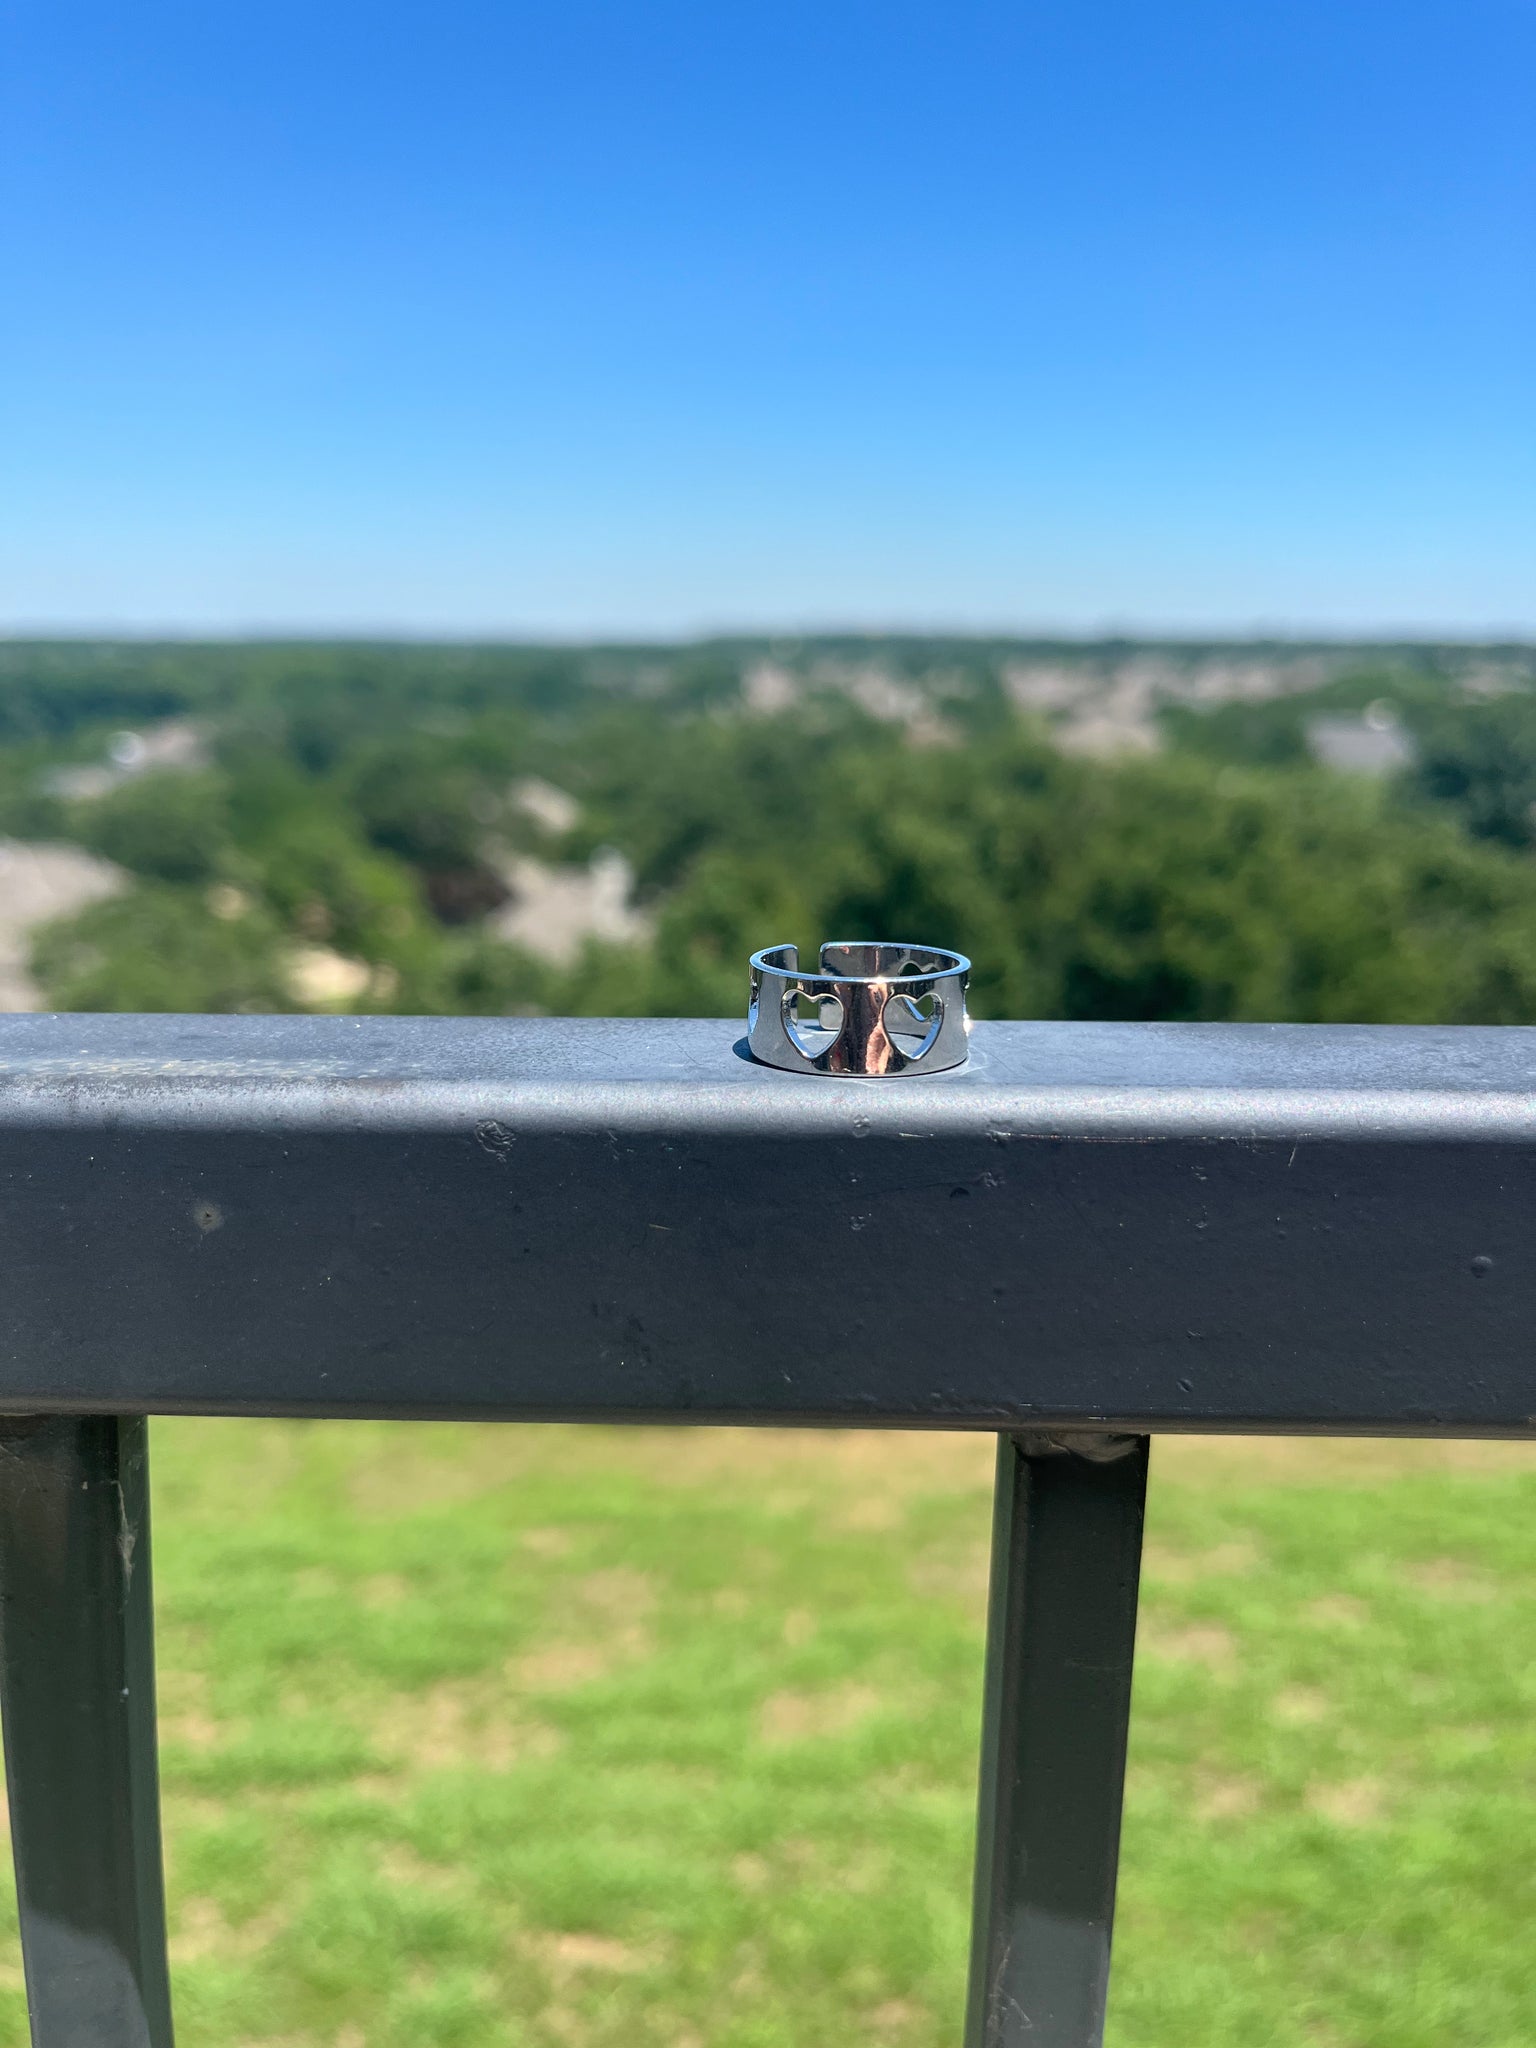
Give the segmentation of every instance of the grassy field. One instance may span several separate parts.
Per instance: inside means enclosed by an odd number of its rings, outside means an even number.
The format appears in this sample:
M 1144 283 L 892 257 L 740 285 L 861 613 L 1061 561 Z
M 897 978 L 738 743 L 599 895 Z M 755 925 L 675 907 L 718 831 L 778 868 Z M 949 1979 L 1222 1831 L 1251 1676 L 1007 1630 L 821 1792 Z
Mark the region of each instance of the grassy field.
M 184 2048 L 808 2048 L 954 2048 L 962 1999 L 990 1471 L 988 1441 L 946 1438 L 165 1422 L 153 1434 L 165 1797 L 179 2033 Z M 1117 2048 L 1529 2048 L 1536 2020 L 1536 1459 L 1522 1448 L 1162 1444 L 1155 1451 L 1110 2042 Z M 0 2041 L 27 2038 L 13 1914 L 0 1960 Z

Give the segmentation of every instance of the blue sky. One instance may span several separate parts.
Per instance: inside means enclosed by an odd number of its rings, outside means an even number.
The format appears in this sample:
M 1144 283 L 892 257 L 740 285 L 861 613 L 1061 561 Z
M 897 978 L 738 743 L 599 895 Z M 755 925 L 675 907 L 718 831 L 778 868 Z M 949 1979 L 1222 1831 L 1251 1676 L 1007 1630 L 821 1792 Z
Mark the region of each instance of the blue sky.
M 303 0 L 10 0 L 0 42 L 0 626 L 606 634 L 825 624 L 999 628 L 1536 631 L 1536 0 L 1249 0 L 748 4 Z

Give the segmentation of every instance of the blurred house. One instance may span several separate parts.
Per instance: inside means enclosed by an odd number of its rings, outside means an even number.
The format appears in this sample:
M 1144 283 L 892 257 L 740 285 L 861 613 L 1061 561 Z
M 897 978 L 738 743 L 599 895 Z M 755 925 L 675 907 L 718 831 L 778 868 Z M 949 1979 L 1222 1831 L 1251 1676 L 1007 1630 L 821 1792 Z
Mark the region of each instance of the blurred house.
M 77 912 L 93 902 L 121 893 L 131 880 L 121 868 L 74 845 L 0 840 L 0 1012 L 33 1011 L 42 1008 L 42 997 L 29 971 L 33 930 L 40 925 Z
M 1411 766 L 1417 755 L 1412 740 L 1389 703 L 1381 701 L 1371 704 L 1360 718 L 1320 717 L 1308 722 L 1305 729 L 1308 748 L 1320 764 L 1343 773 L 1381 777 Z
M 496 937 L 557 965 L 568 965 L 578 958 L 587 940 L 618 944 L 642 943 L 652 935 L 652 920 L 630 903 L 635 871 L 621 852 L 600 848 L 585 865 L 554 866 L 523 855 L 507 856 L 497 868 L 509 891 L 509 900 L 486 920 L 486 929 Z
M 203 731 L 189 721 L 175 719 L 142 732 L 122 730 L 111 737 L 106 763 L 59 767 L 46 773 L 41 782 L 47 792 L 67 800 L 92 800 L 106 795 L 139 776 L 154 771 L 192 771 L 207 765 L 208 755 Z

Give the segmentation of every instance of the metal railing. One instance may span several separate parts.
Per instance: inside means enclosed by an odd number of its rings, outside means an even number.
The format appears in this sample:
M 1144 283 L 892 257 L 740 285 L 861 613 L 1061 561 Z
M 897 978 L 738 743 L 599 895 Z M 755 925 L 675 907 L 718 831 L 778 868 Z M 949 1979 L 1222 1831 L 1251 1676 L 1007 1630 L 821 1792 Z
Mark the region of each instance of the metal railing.
M 157 1412 L 931 1427 L 999 1433 L 968 2048 L 1089 2048 L 1103 2032 L 1149 1436 L 1160 1431 L 1536 1435 L 1536 1030 L 978 1025 L 966 1067 L 922 1081 L 805 1081 L 749 1063 L 734 1025 L 707 1022 L 51 1017 L 0 1023 L 0 1692 L 33 2043 L 39 2048 L 168 2048 L 171 2038 L 156 1774 L 145 1416 Z

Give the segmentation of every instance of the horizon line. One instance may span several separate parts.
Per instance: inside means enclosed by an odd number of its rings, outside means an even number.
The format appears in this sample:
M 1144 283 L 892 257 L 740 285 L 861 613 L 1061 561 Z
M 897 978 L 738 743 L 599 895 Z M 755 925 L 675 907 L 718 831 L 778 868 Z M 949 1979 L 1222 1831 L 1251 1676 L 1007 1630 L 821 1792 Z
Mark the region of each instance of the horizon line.
M 1329 629 L 1305 623 L 1280 625 L 1260 621 L 1234 627 L 1143 625 L 1133 621 L 1107 620 L 1095 628 L 1054 624 L 862 623 L 694 624 L 667 631 L 651 629 L 540 630 L 536 627 L 450 628 L 377 623 L 197 625 L 0 621 L 0 645 L 44 644 L 432 646 L 530 648 L 657 648 L 753 641 L 788 649 L 803 641 L 936 640 L 1033 644 L 1083 648 L 1122 644 L 1219 647 L 1394 648 L 1437 646 L 1476 649 L 1536 649 L 1536 626 L 1385 625 L 1370 629 Z

